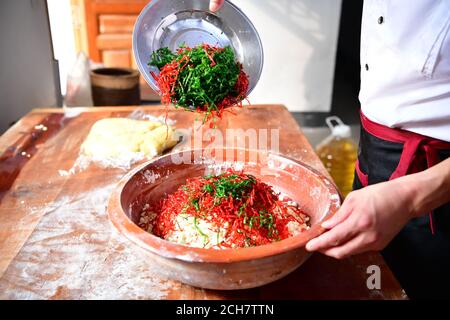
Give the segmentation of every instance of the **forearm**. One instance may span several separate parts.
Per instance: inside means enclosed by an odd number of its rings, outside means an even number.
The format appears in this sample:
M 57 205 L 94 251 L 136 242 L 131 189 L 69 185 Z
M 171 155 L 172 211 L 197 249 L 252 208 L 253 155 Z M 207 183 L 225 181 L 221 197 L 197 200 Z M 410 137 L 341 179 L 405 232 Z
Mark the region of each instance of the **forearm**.
M 410 197 L 407 197 L 412 201 L 407 205 L 411 205 L 413 216 L 418 216 L 426 214 L 438 207 L 450 201 L 450 158 L 422 172 L 406 176 L 398 179 L 397 183 L 401 183 L 406 189 Z

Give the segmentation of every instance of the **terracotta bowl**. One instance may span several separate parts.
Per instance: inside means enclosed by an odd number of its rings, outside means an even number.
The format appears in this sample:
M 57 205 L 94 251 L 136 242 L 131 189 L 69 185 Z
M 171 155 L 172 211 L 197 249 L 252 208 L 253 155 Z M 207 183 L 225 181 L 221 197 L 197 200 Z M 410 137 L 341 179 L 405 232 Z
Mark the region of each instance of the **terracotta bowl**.
M 319 224 L 336 212 L 340 205 L 340 196 L 334 184 L 321 174 L 301 162 L 279 155 L 257 151 L 234 149 L 199 149 L 165 155 L 142 165 L 129 173 L 121 180 L 111 196 L 108 207 L 108 214 L 114 226 L 130 240 L 143 249 L 148 255 L 148 262 L 157 268 L 162 275 L 196 287 L 225 290 L 252 288 L 272 282 L 285 276 L 300 266 L 310 255 L 304 248 L 308 241 L 324 232 Z M 218 174 L 228 168 L 233 168 L 254 175 L 297 202 L 311 218 L 311 229 L 297 236 L 267 245 L 247 248 L 229 249 L 211 249 L 195 248 L 169 242 L 146 232 L 137 225 L 144 204 L 157 202 L 164 196 L 173 192 L 189 178 L 210 174 Z

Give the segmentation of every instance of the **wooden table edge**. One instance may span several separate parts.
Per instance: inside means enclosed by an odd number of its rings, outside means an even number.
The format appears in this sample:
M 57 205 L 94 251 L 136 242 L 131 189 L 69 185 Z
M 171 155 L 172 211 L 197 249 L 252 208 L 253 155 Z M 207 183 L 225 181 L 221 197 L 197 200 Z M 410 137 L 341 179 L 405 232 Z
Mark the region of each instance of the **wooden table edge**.
M 105 106 L 99 107 L 95 106 L 77 107 L 61 107 L 49 108 L 45 107 L 41 108 L 36 108 L 32 109 L 29 113 L 24 116 L 25 117 L 30 114 L 37 113 L 65 113 L 70 111 L 83 113 L 88 112 L 94 112 L 117 111 L 119 112 L 124 111 L 133 111 L 137 109 L 141 109 L 157 111 L 165 110 L 167 107 L 163 105 L 159 104 L 153 105 L 145 105 L 123 106 Z M 286 106 L 282 104 L 255 104 L 253 105 L 245 105 L 241 108 L 243 109 L 247 108 L 252 109 L 263 109 L 269 107 L 274 108 L 278 108 L 283 109 L 289 112 Z M 169 107 L 169 111 L 176 111 L 177 109 L 173 107 Z
M 75 116 L 81 113 L 110 112 L 124 112 L 137 110 L 156 111 L 164 111 L 167 106 L 159 105 L 139 105 L 135 106 L 126 106 L 88 107 L 78 107 L 56 108 L 35 108 L 25 115 L 5 132 L 0 137 L 0 145 L 6 141 L 2 141 L 10 137 L 14 137 L 27 132 L 26 130 L 31 128 L 25 128 L 25 131 L 20 128 L 24 121 L 30 116 L 37 114 L 49 114 L 53 113 L 62 114 L 72 111 Z M 286 106 L 279 104 L 259 104 L 246 106 L 244 108 L 254 109 L 275 108 L 279 108 L 281 111 L 290 113 Z M 400 285 L 390 269 L 389 270 L 390 274 L 397 282 L 401 289 Z M 295 121 L 296 125 L 302 135 L 303 133 L 299 124 Z M 169 111 L 178 111 L 174 108 L 170 108 Z M 2 271 L 0 278 L 5 274 Z M 35 125 L 39 124 L 38 119 Z M 13 261 L 14 258 L 9 261 Z M 17 254 L 21 251 L 19 250 Z M 4 271 L 6 271 L 6 267 Z

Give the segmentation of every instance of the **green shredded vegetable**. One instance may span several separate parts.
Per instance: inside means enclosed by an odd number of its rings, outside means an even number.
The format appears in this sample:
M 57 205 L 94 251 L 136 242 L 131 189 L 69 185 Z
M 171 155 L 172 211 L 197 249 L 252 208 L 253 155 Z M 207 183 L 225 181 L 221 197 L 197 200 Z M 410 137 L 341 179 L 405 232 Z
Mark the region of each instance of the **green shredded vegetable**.
M 228 46 L 209 55 L 202 45 L 200 45 L 188 50 L 182 50 L 176 53 L 171 52 L 168 48 L 161 48 L 152 53 L 149 65 L 154 66 L 161 70 L 165 65 L 174 61 L 178 61 L 182 65 L 187 59 L 189 62 L 185 67 L 180 69 L 171 97 L 172 102 L 177 107 L 182 107 L 191 110 L 200 107 L 205 107 L 207 113 L 218 109 L 217 104 L 222 101 L 229 95 L 236 97 L 241 93 L 235 91 L 235 85 L 238 79 L 242 67 L 236 60 L 233 50 Z

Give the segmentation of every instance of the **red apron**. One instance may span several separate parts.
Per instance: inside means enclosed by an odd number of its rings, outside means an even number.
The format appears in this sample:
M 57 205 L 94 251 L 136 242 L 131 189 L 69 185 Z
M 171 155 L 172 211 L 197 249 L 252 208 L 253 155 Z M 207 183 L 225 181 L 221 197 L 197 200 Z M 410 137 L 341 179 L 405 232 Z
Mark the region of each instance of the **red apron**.
M 403 144 L 403 149 L 398 166 L 391 175 L 389 179 L 390 180 L 409 174 L 423 171 L 435 165 L 440 162 L 438 154 L 438 150 L 450 150 L 450 143 L 408 131 L 395 128 L 391 128 L 374 122 L 370 120 L 361 112 L 361 123 L 365 131 L 378 138 L 386 141 Z M 368 176 L 361 171 L 359 165 L 359 160 L 356 163 L 356 173 L 361 183 L 364 187 L 368 185 Z M 430 213 L 430 229 L 434 235 L 434 227 L 432 213 Z

